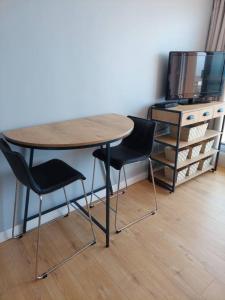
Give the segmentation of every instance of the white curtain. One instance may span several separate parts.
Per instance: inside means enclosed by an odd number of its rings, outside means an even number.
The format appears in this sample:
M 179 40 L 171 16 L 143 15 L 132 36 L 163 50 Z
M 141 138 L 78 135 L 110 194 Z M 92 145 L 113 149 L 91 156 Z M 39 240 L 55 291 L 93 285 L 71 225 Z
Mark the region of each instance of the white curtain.
M 211 18 L 210 23 L 207 40 L 206 45 L 206 50 L 209 51 L 225 51 L 225 0 L 214 0 L 213 3 Z

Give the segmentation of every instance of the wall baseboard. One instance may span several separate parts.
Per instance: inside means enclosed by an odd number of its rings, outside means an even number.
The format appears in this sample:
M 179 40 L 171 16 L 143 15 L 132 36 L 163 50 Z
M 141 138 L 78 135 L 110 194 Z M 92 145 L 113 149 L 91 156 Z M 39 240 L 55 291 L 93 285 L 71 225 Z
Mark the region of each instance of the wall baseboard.
M 48 213 L 42 216 L 42 224 L 48 223 L 49 222 L 57 218 L 58 217 L 65 215 L 67 212 L 67 207 L 63 207 Z M 144 172 L 137 175 L 127 179 L 127 182 L 128 186 L 143 180 L 147 178 L 147 172 Z M 10 239 L 12 236 L 12 228 L 10 228 L 5 231 L 1 232 L 0 233 L 0 243 Z M 31 230 L 37 227 L 38 219 L 36 218 L 32 220 L 30 220 L 27 224 L 27 230 Z M 18 235 L 22 230 L 22 224 L 20 224 L 15 227 L 15 235 Z M 105 190 L 102 190 L 95 194 L 102 199 L 105 195 Z M 125 181 L 121 181 L 121 188 L 125 187 Z M 84 205 L 85 202 L 84 199 L 81 199 L 80 202 L 81 205 Z M 114 192 L 115 191 L 117 187 L 116 183 L 113 187 Z M 74 207 L 70 206 L 71 211 L 75 210 Z M 90 195 L 88 198 L 89 202 L 90 200 Z M 94 199 L 95 202 L 99 199 Z

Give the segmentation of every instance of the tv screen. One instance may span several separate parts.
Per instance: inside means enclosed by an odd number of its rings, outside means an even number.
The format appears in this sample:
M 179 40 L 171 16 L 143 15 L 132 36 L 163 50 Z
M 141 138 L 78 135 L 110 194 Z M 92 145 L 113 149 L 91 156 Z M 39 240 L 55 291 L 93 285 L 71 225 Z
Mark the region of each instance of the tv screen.
M 170 52 L 169 57 L 166 98 L 167 100 L 186 99 L 216 97 L 222 94 L 225 71 L 225 52 Z

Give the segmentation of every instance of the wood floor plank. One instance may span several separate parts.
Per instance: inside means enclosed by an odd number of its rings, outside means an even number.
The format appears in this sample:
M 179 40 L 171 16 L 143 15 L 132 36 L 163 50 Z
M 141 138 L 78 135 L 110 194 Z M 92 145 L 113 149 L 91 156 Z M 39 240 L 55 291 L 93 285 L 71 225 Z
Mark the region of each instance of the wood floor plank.
M 221 168 L 215 173 L 208 173 L 177 188 L 176 193 L 169 193 L 163 189 L 157 187 L 157 196 L 159 204 L 159 210 L 157 214 L 125 230 L 119 234 L 114 234 L 114 213 L 111 211 L 111 245 L 109 249 L 104 248 L 104 236 L 100 230 L 96 228 L 98 243 L 70 261 L 41 281 L 33 281 L 34 259 L 36 240 L 36 230 L 29 232 L 21 240 L 10 240 L 0 245 L 0 300 L 30 300 L 34 299 L 59 300 L 63 299 L 70 300 L 103 299 L 117 300 L 165 300 L 185 300 L 189 299 L 198 300 L 216 300 L 225 299 L 225 200 L 225 169 Z M 86 242 L 91 239 L 89 224 L 73 212 L 68 218 L 64 218 L 41 227 L 41 263 L 40 267 L 42 271 L 71 253 Z M 149 208 L 154 208 L 152 184 L 147 181 L 143 181 L 129 187 L 125 195 L 121 196 L 119 206 L 120 212 L 119 217 L 121 226 L 144 212 Z M 98 204 L 92 210 L 93 214 L 104 221 L 104 204 Z M 111 205 L 115 207 L 115 199 L 111 199 Z
M 216 280 L 214 281 L 213 281 L 205 291 L 203 295 L 203 299 L 206 300 L 210 300 L 214 299 L 219 300 L 224 300 L 225 298 L 225 285 L 222 283 Z

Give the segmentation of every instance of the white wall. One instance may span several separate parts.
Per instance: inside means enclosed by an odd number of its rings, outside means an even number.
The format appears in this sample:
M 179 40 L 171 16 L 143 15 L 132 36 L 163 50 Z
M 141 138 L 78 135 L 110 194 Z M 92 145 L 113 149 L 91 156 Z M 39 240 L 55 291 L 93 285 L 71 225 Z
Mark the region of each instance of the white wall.
M 110 112 L 145 116 L 149 105 L 163 97 L 168 52 L 172 50 L 203 50 L 208 28 L 212 0 L 156 0 L 4 0 L 0 0 L 0 131 L 8 129 L 54 121 Z M 2 155 L 0 153 L 0 232 L 11 226 L 12 207 L 14 188 L 14 179 L 10 170 Z M 91 170 L 92 165 L 91 150 L 84 151 L 50 152 L 39 151 L 35 152 L 35 161 L 42 161 L 51 157 L 61 157 L 82 171 L 87 177 L 87 187 L 90 188 Z M 129 177 L 144 171 L 144 165 L 129 168 Z M 51 195 L 46 204 L 47 208 L 58 201 L 59 196 Z M 33 198 L 30 213 L 35 212 L 37 207 Z M 99 169 L 98 187 L 104 182 Z M 80 193 L 69 188 L 70 195 Z

